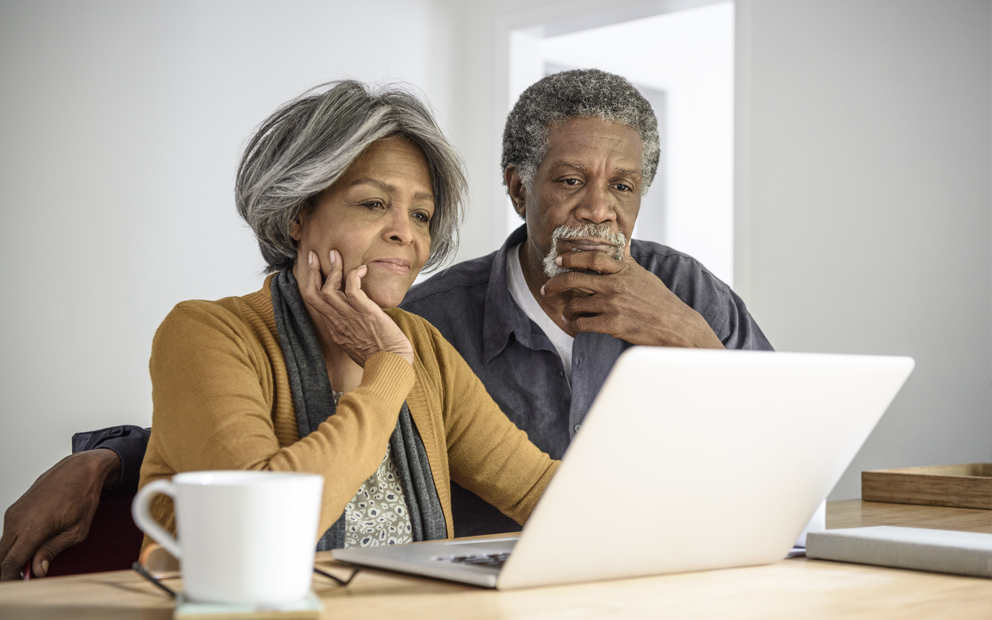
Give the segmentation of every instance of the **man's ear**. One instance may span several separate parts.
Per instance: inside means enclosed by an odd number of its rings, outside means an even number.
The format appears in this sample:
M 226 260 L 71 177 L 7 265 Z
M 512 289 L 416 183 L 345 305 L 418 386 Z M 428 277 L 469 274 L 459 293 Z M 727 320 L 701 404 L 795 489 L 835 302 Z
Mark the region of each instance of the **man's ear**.
M 514 166 L 508 166 L 504 172 L 504 180 L 515 212 L 523 218 L 525 218 L 526 205 L 526 189 L 520 176 L 517 170 Z

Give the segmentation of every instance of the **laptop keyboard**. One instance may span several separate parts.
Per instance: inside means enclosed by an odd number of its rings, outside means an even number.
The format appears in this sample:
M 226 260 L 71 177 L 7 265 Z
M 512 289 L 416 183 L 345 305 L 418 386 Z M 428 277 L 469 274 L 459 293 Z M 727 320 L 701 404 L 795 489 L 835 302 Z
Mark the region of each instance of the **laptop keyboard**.
M 510 555 L 509 551 L 501 553 L 483 554 L 441 557 L 434 558 L 438 561 L 444 561 L 479 566 L 483 566 L 497 568 L 502 568 Z

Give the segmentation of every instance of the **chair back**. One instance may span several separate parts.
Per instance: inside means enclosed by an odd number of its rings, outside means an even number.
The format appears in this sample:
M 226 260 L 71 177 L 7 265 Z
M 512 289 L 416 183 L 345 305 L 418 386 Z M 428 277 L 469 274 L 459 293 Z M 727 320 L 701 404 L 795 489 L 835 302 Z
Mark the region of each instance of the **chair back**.
M 135 493 L 116 491 L 103 491 L 102 496 L 86 540 L 62 551 L 51 563 L 47 576 L 56 576 L 130 569 L 133 562 L 138 560 L 144 535 L 134 523 L 131 516 L 131 504 Z

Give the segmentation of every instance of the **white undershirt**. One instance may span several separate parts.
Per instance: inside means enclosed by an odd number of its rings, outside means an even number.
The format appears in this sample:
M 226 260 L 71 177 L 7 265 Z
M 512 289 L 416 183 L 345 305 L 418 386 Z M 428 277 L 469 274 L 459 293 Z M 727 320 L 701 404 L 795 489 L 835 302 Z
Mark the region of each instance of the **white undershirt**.
M 519 257 L 521 244 L 509 249 L 507 253 L 507 283 L 511 296 L 517 304 L 524 312 L 548 337 L 560 355 L 566 376 L 570 384 L 571 376 L 571 370 L 572 350 L 574 338 L 564 331 L 550 319 L 538 302 L 529 288 L 526 282 Z

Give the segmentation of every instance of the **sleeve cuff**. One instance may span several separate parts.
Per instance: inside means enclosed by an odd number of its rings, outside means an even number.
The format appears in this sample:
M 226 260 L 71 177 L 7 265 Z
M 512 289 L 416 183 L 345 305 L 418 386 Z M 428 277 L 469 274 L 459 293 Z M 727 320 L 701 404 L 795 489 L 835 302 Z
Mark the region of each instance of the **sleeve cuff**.
M 361 387 L 375 395 L 387 401 L 404 401 L 415 383 L 415 373 L 412 365 L 401 357 L 395 354 L 387 352 L 378 352 L 369 357 L 365 363 Z
M 72 453 L 97 449 L 109 449 L 115 452 L 121 460 L 121 470 L 117 484 L 104 489 L 131 492 L 137 492 L 141 466 L 150 435 L 150 429 L 145 429 L 137 426 L 126 425 L 106 428 L 94 431 L 73 434 L 72 440 Z

